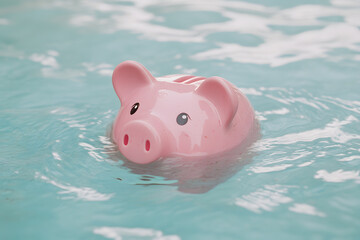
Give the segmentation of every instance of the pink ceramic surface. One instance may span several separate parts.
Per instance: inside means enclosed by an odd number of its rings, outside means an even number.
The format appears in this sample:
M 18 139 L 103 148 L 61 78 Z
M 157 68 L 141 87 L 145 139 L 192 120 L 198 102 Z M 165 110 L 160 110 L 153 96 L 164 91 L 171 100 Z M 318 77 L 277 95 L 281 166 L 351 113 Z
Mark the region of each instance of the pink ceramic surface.
M 114 88 L 121 102 L 121 107 L 114 123 L 112 133 L 113 139 L 118 146 L 121 153 L 129 160 L 136 163 L 146 164 L 162 158 L 177 157 L 187 158 L 213 155 L 232 150 L 246 143 L 249 136 L 253 134 L 256 124 L 253 110 L 248 100 L 234 85 L 219 77 L 212 77 L 208 78 L 182 75 L 176 75 L 154 78 L 146 68 L 135 61 L 125 61 L 115 68 L 112 79 Z

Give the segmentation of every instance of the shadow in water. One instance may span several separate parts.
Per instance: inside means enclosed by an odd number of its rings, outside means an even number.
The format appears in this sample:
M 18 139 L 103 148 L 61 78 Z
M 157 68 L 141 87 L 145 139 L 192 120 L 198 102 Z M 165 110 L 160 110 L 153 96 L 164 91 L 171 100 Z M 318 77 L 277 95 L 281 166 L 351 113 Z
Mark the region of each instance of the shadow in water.
M 205 157 L 184 157 L 178 156 L 159 160 L 145 165 L 133 163 L 128 160 L 117 150 L 110 154 L 109 155 L 112 160 L 117 161 L 121 160 L 123 162 L 122 166 L 128 169 L 133 173 L 141 176 L 140 181 L 136 185 L 150 186 L 155 185 L 171 185 L 176 186 L 179 191 L 186 193 L 200 194 L 208 192 L 234 175 L 245 165 L 251 162 L 256 153 L 251 150 L 250 145 L 259 139 L 260 135 L 258 129 L 255 134 L 250 138 L 241 146 L 228 152 Z M 156 180 L 158 176 L 166 180 L 173 181 L 175 183 L 160 183 Z

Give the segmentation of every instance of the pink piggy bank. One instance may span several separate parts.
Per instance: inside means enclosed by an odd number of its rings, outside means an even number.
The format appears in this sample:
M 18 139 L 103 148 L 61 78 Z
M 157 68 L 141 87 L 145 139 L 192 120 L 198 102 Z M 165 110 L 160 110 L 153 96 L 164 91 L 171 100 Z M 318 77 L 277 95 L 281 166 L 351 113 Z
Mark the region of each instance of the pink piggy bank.
M 212 77 L 208 78 L 183 75 L 173 75 L 156 78 L 142 65 L 133 61 L 125 61 L 117 66 L 113 73 L 112 80 L 115 91 L 121 102 L 121 107 L 112 128 L 112 136 L 120 151 L 127 159 L 135 163 L 146 164 L 163 158 L 192 158 L 207 157 L 230 151 L 248 143 L 249 136 L 253 134 L 256 123 L 253 109 L 245 96 L 232 84 L 220 77 Z

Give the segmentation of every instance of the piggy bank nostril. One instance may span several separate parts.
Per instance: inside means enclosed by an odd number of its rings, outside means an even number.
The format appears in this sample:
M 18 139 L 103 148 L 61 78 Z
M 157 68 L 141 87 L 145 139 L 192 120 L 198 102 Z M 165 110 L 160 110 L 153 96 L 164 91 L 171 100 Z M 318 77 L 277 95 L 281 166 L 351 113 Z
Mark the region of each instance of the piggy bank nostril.
M 161 134 L 163 132 L 162 125 L 157 125 L 156 121 L 154 124 L 155 126 L 148 122 L 143 120 L 134 120 L 130 122 L 121 126 L 123 129 L 118 132 L 118 136 L 116 136 L 118 150 L 120 151 L 123 157 L 132 162 L 137 163 L 146 164 L 154 161 L 160 158 L 165 151 L 161 140 L 162 135 L 158 134 L 160 130 Z M 155 127 L 159 126 L 159 131 Z
M 129 136 L 126 134 L 124 137 L 124 144 L 125 146 L 128 145 L 129 140 Z
M 145 146 L 145 150 L 148 151 L 150 150 L 150 141 L 148 140 L 146 140 Z

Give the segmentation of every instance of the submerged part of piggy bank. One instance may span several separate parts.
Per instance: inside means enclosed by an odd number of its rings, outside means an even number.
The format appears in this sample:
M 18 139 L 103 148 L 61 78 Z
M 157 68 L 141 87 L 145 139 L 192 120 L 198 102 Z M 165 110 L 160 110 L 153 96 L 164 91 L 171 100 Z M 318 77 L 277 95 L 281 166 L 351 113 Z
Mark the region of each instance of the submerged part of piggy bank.
M 254 112 L 247 98 L 232 84 L 220 77 L 212 77 L 208 78 L 183 75 L 173 75 L 157 78 L 153 77 L 145 67 L 135 61 L 125 61 L 115 68 L 112 79 L 114 88 L 121 103 L 121 107 L 112 128 L 112 136 L 120 151 L 128 160 L 137 163 L 146 164 L 159 159 L 179 157 L 183 158 L 204 157 L 236 149 L 242 145 L 246 145 L 257 127 Z

